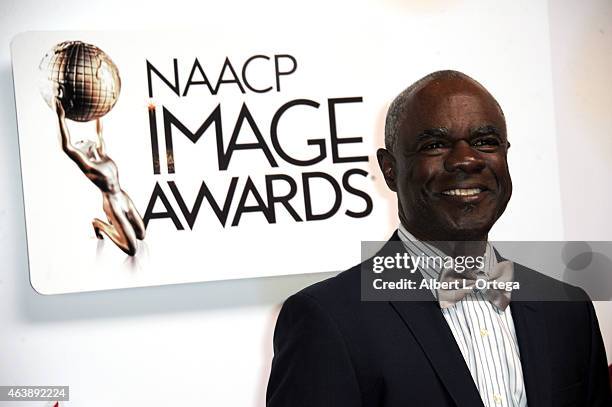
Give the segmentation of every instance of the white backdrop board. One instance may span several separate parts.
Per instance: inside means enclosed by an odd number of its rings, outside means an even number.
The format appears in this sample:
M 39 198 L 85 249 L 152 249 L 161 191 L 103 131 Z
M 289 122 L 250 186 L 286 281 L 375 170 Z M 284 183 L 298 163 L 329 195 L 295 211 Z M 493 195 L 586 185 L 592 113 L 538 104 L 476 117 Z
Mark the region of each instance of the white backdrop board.
M 536 214 L 546 237 L 558 235 L 561 229 L 559 201 L 541 210 L 538 201 L 523 200 L 532 192 L 551 197 L 558 196 L 551 96 L 546 43 L 534 46 L 533 36 L 545 38 L 541 27 L 527 28 L 523 37 L 480 38 L 480 42 L 503 43 L 507 51 L 493 59 L 477 54 L 463 54 L 443 36 L 422 37 L 432 26 L 427 18 L 413 19 L 398 32 L 399 16 L 388 13 L 378 27 L 325 29 L 306 35 L 296 32 L 281 36 L 265 30 L 254 35 L 227 30 L 192 32 L 27 32 L 12 40 L 13 67 L 19 131 L 31 282 L 39 293 L 50 294 L 129 287 L 340 270 L 358 262 L 360 240 L 385 240 L 397 224 L 394 203 L 379 174 L 374 151 L 381 145 L 386 106 L 402 89 L 426 73 L 445 67 L 465 71 L 487 86 L 506 110 L 513 157 L 520 158 L 521 167 L 510 166 L 518 189 L 501 232 L 523 213 Z M 147 235 L 133 258 L 129 258 L 107 239 L 97 241 L 91 223 L 93 217 L 103 218 L 101 194 L 60 149 L 55 115 L 41 97 L 41 59 L 55 44 L 74 39 L 100 47 L 117 65 L 121 79 L 121 92 L 113 109 L 102 118 L 108 154 L 118 166 L 122 188 L 128 193 L 147 225 Z M 94 123 L 67 122 L 74 140 L 95 139 Z M 507 69 L 520 53 L 538 56 L 538 67 Z M 452 40 L 469 44 L 476 32 L 461 29 Z M 203 46 L 202 38 L 217 38 Z M 532 179 L 535 169 L 542 182 Z

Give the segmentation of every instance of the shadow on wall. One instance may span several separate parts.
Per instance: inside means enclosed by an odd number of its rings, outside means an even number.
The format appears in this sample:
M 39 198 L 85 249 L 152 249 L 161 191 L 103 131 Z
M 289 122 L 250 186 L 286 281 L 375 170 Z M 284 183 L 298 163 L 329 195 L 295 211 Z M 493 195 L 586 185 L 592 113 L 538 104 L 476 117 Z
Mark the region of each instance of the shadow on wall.
M 22 271 L 23 279 L 17 279 L 17 287 L 22 303 L 19 308 L 23 313 L 23 318 L 32 322 L 44 322 L 85 319 L 90 320 L 96 318 L 110 318 L 190 311 L 204 311 L 252 306 L 277 305 L 282 303 L 287 297 L 305 287 L 336 274 L 334 273 L 317 273 L 298 275 L 220 281 L 125 289 L 46 296 L 36 293 L 29 283 L 26 269 Z
M 609 270 L 612 270 L 612 259 L 605 254 L 594 250 L 587 242 L 574 241 L 565 243 L 562 252 L 562 258 L 566 268 L 563 277 L 563 281 L 584 289 L 592 300 L 605 301 L 610 301 L 612 298 L 611 286 L 612 288 L 612 275 Z M 607 245 L 599 245 L 605 248 Z

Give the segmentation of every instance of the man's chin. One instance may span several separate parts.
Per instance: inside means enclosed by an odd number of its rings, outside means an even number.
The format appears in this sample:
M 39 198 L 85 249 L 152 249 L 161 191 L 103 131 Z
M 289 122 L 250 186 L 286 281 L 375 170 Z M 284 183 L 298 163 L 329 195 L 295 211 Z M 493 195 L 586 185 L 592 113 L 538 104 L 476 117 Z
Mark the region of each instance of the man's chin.
M 462 241 L 470 241 L 485 240 L 494 222 L 492 219 L 487 219 L 467 217 L 463 217 L 449 223 L 447 230 L 448 238 L 445 240 Z

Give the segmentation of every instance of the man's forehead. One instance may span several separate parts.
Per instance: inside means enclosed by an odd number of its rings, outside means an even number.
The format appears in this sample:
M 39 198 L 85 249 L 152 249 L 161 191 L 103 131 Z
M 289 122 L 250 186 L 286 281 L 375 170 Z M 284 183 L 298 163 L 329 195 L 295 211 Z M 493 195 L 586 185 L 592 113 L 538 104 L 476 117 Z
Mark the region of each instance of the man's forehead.
M 422 132 L 428 127 L 453 127 L 464 129 L 465 125 L 459 125 L 461 116 L 464 108 L 474 118 L 473 122 L 484 122 L 477 127 L 490 124 L 498 128 L 505 134 L 506 128 L 504 114 L 500 106 L 490 93 L 478 82 L 470 77 L 458 71 L 450 70 L 433 72 L 416 81 L 398 95 L 390 105 L 385 121 L 385 145 L 389 151 L 393 151 L 400 138 L 404 140 L 407 131 L 412 134 Z M 443 104 L 453 95 L 466 95 L 464 103 L 457 103 L 449 108 L 449 103 Z M 452 120 L 448 120 L 450 116 L 454 116 Z
M 461 116 L 475 114 L 483 119 L 495 121 L 503 121 L 503 114 L 496 101 L 483 86 L 468 78 L 452 78 L 447 80 L 435 79 L 418 87 L 408 96 L 403 117 L 402 124 L 427 122 L 431 120 L 439 120 L 441 116 L 451 118 L 453 114 Z M 440 127 L 444 123 L 438 123 Z
M 418 106 L 425 104 L 440 103 L 453 96 L 460 96 L 466 98 L 470 97 L 480 101 L 484 104 L 490 103 L 495 105 L 495 100 L 484 87 L 472 79 L 467 77 L 450 77 L 446 78 L 438 78 L 425 81 L 415 88 L 408 97 L 408 102 L 407 107 Z

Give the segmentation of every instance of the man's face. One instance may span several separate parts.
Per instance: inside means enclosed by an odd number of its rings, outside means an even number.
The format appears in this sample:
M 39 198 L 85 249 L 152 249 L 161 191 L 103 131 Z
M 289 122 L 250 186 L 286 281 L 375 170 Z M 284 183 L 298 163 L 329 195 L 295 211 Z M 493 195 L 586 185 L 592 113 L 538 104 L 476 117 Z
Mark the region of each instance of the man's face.
M 502 113 L 490 95 L 476 84 L 466 79 L 455 79 L 432 81 L 413 94 L 405 112 L 391 160 L 394 167 L 394 186 L 398 196 L 400 221 L 418 238 L 429 240 L 482 240 L 505 208 L 511 195 L 512 186 L 506 158 L 507 150 L 506 126 Z M 386 178 L 388 174 L 381 161 Z

